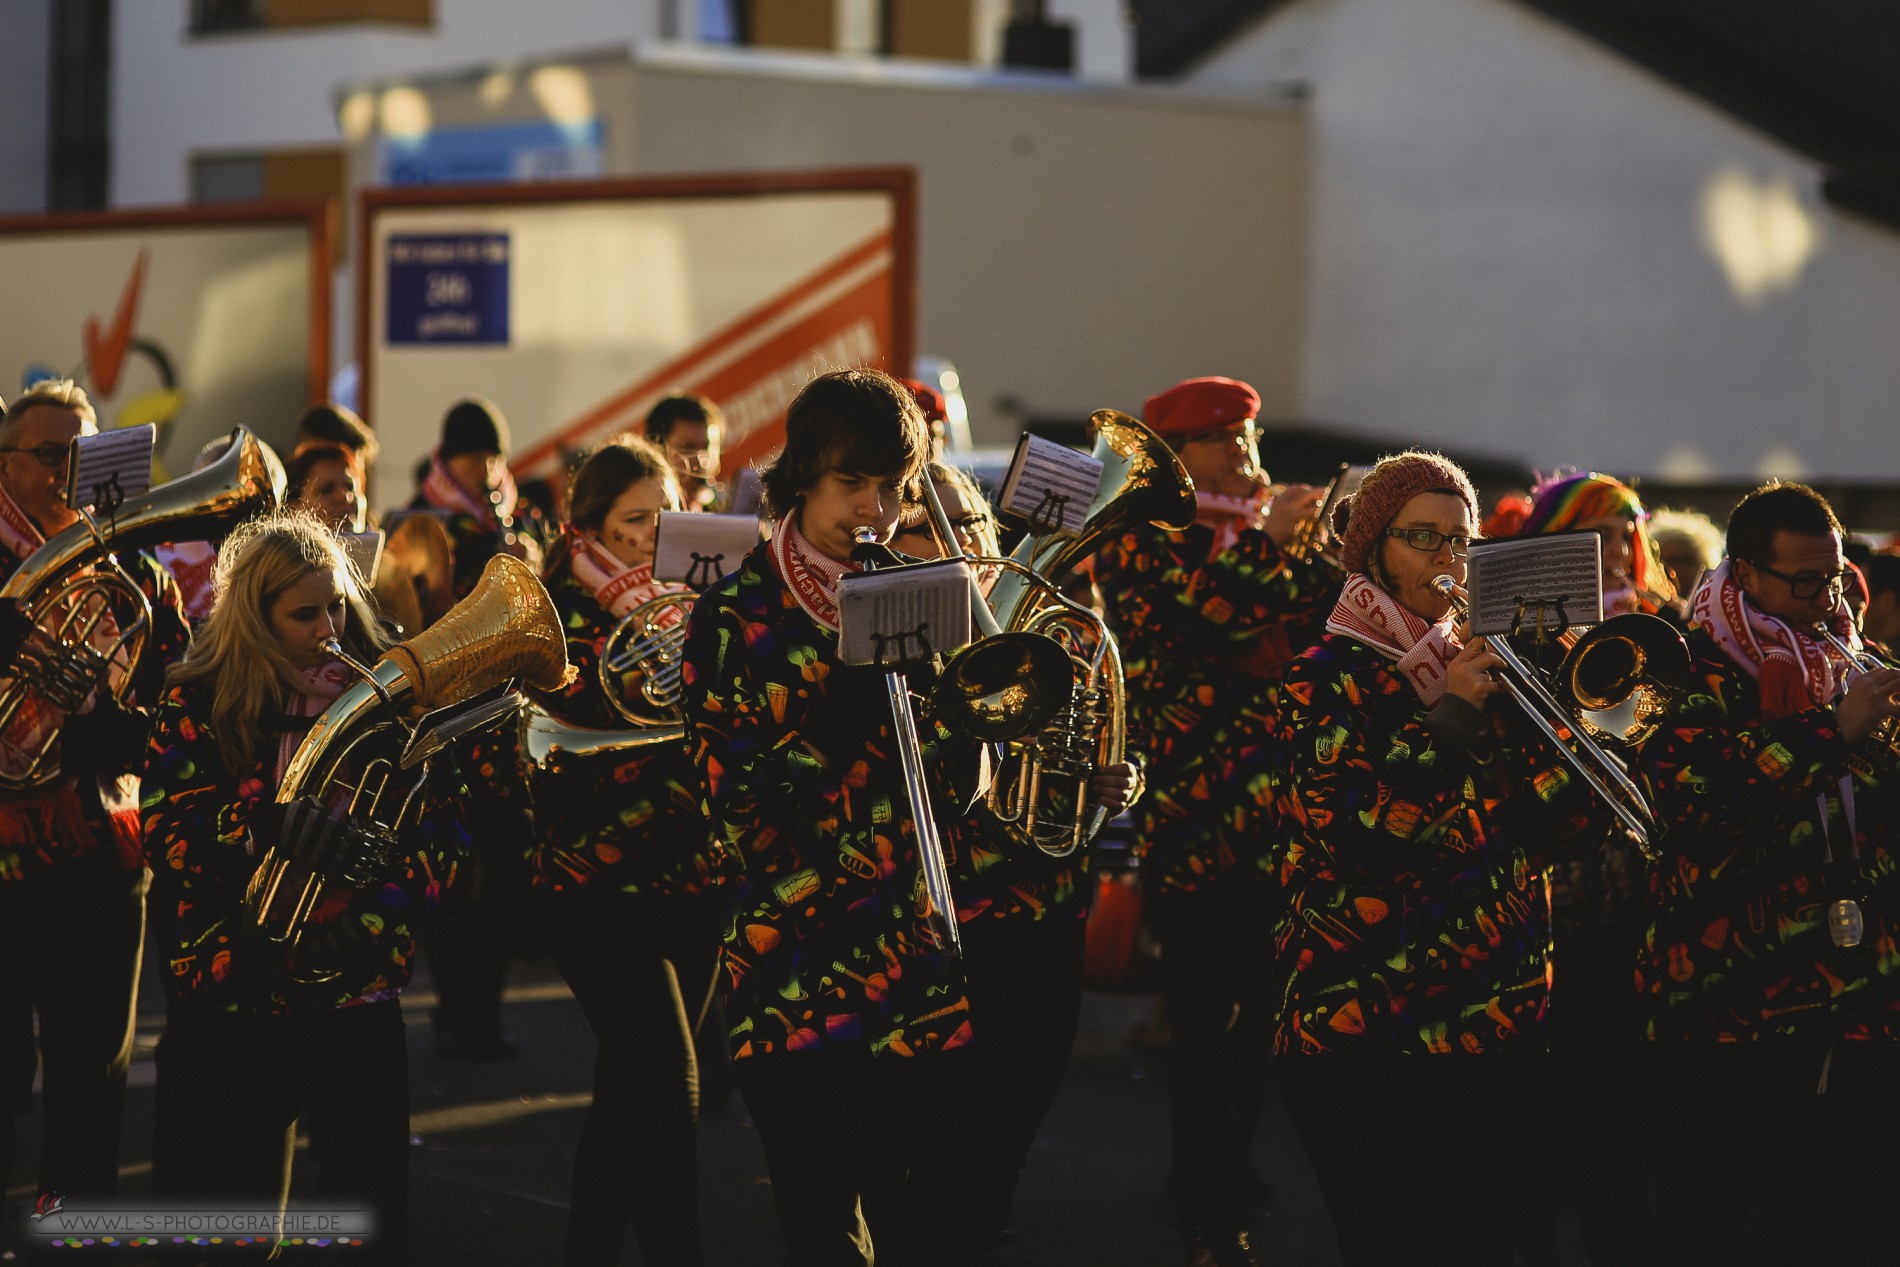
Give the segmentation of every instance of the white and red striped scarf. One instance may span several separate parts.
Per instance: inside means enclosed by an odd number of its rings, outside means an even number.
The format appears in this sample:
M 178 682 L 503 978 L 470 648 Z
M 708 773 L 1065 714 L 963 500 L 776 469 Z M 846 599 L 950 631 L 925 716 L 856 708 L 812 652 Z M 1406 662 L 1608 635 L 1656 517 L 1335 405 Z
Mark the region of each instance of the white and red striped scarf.
M 1428 707 L 1441 701 L 1447 686 L 1446 667 L 1463 649 L 1453 632 L 1454 622 L 1450 615 L 1433 624 L 1407 609 L 1362 573 L 1348 576 L 1340 596 L 1326 624 L 1327 631 L 1351 637 L 1370 646 L 1396 661 L 1399 672 Z
M 518 499 L 518 491 L 511 473 L 505 465 L 501 467 L 500 485 L 492 497 L 479 496 L 464 488 L 454 477 L 439 454 L 431 454 L 429 468 L 420 487 L 420 492 L 429 504 L 439 509 L 470 514 L 488 531 L 501 531 L 502 521 L 513 517 Z
M 214 605 L 217 551 L 209 542 L 191 541 L 158 545 L 154 550 L 159 561 L 174 578 L 179 587 L 183 609 L 188 622 L 194 627 L 208 617 Z
M 1243 530 L 1260 526 L 1263 503 L 1258 494 L 1244 497 L 1197 491 L 1195 495 L 1197 507 L 1196 523 L 1212 527 L 1214 539 L 1209 558 L 1232 548 Z
M 805 612 L 815 621 L 835 633 L 838 629 L 837 587 L 842 577 L 863 570 L 857 563 L 832 560 L 812 546 L 800 531 L 795 510 L 776 523 L 769 547 L 769 555 L 778 574 Z
M 0 487 L 0 544 L 23 562 L 45 542 L 45 536 L 4 489 Z
M 1765 613 L 1750 603 L 1733 575 L 1732 560 L 1725 559 L 1697 590 L 1692 603 L 1692 617 L 1733 660 L 1758 681 L 1765 713 L 1773 719 L 1832 702 L 1842 689 L 1845 665 L 1833 647 L 1784 620 Z M 1859 650 L 1860 637 L 1844 604 L 1829 619 L 1830 628 L 1851 648 Z
M 591 590 L 600 606 L 616 617 L 623 617 L 642 603 L 664 594 L 687 591 L 687 586 L 654 581 L 652 563 L 636 566 L 625 566 L 604 547 L 583 532 L 569 525 L 564 530 L 569 546 L 569 566 L 575 578 Z
M 286 717 L 319 717 L 356 678 L 355 672 L 339 660 L 332 660 L 322 666 L 296 671 L 293 678 L 296 688 L 285 709 Z M 305 728 L 290 728 L 281 738 L 275 769 L 274 785 L 281 784 L 294 754 L 308 732 Z

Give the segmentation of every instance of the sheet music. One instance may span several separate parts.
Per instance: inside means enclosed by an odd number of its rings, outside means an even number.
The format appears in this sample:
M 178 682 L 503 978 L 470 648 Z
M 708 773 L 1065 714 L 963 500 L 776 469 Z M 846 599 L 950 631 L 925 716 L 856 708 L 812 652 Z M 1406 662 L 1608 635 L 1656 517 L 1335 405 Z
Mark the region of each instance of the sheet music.
M 1473 543 L 1469 553 L 1467 580 L 1473 634 L 1481 635 L 1512 634 L 1523 609 L 1521 634 L 1534 633 L 1540 603 L 1545 614 L 1545 628 L 1557 630 L 1559 606 L 1571 627 L 1597 624 L 1603 620 L 1599 536 L 1594 532 L 1569 532 Z
M 1021 437 L 1002 489 L 998 507 L 1028 521 L 1032 532 L 1041 535 L 1056 530 L 1074 531 L 1082 527 L 1104 471 L 1104 464 L 1093 456 L 1027 433 Z
M 840 657 L 847 663 L 896 665 L 901 662 L 922 660 L 960 648 L 971 640 L 971 571 L 963 560 L 939 560 L 844 576 L 839 587 Z
M 383 553 L 386 537 L 380 530 L 361 533 L 343 532 L 338 534 L 345 551 L 366 586 L 374 586 Z
M 682 582 L 702 591 L 739 566 L 743 559 L 760 541 L 759 520 L 749 515 L 661 511 L 657 520 L 654 571 L 655 580 Z
M 76 438 L 67 493 L 67 504 L 75 508 L 88 507 L 103 516 L 109 516 L 118 506 L 149 491 L 156 434 L 153 423 L 135 427 L 110 430 Z

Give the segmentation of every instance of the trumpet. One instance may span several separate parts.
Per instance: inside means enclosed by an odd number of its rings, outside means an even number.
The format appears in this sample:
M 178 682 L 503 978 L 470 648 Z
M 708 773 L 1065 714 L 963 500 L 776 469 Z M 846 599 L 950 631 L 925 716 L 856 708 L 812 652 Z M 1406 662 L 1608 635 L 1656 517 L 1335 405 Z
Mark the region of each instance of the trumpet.
M 1323 552 L 1322 543 L 1326 540 L 1332 511 L 1341 496 L 1351 467 L 1351 463 L 1341 463 L 1332 479 L 1324 487 L 1323 496 L 1314 511 L 1301 522 L 1288 542 L 1281 549 L 1282 556 L 1302 562 L 1315 556 L 1337 567 L 1339 563 L 1335 554 Z
M 1868 650 L 1863 646 L 1857 648 L 1834 632 L 1827 621 L 1817 621 L 1812 627 L 1812 632 L 1832 646 L 1847 664 L 1849 673 L 1858 677 L 1876 671 L 1896 667 L 1881 656 Z M 1880 747 L 1900 760 L 1900 717 L 1886 716 L 1879 722 L 1873 733 Z
M 1499 678 L 1507 693 L 1532 723 L 1554 747 L 1560 758 L 1592 788 L 1650 860 L 1658 856 L 1651 845 L 1657 826 L 1654 811 L 1617 758 L 1608 753 L 1591 737 L 1590 730 L 1550 692 L 1538 671 L 1525 663 L 1505 637 L 1490 637 L 1486 645 L 1505 662 Z M 1643 679 L 1642 673 L 1594 673 L 1586 660 L 1579 660 L 1564 677 L 1589 680 L 1598 692 L 1592 697 L 1601 707 L 1623 702 L 1613 697 L 1620 684 L 1633 691 Z M 1451 575 L 1441 575 L 1433 579 L 1431 586 L 1446 596 L 1460 621 L 1469 617 L 1468 603 Z M 1630 650 L 1614 641 L 1619 635 L 1605 635 L 1593 644 L 1601 649 L 1593 654 L 1623 656 Z M 1683 671 L 1688 668 L 1686 644 L 1683 648 Z

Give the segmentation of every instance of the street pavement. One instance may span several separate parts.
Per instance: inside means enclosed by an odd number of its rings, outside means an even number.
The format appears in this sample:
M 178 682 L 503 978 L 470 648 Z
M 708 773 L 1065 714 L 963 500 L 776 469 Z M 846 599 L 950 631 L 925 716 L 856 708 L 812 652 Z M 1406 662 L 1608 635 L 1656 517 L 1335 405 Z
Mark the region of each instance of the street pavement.
M 424 973 L 405 994 L 411 1059 L 414 1262 L 418 1267 L 558 1263 L 572 1152 L 588 1098 L 594 1043 L 579 1008 L 552 969 L 531 964 L 512 973 L 505 1008 L 507 1028 L 522 1050 L 515 1060 L 493 1063 L 448 1062 L 431 1054 L 432 986 Z M 1069 1074 L 1022 1179 L 1005 1263 L 1063 1267 L 1100 1264 L 1173 1265 L 1183 1258 L 1162 1184 L 1166 1167 L 1166 1107 L 1160 1055 L 1131 1048 L 1129 1035 L 1157 1013 L 1154 995 L 1089 993 Z M 782 1254 L 761 1147 L 736 1093 L 702 1119 L 700 1169 L 706 1261 L 711 1266 L 776 1263 Z M 1264 1261 L 1277 1267 L 1325 1267 L 1336 1262 L 1324 1207 L 1276 1097 L 1261 1127 L 1255 1163 L 1278 1191 L 1275 1210 L 1259 1234 Z M 162 1029 L 163 1003 L 148 972 L 141 988 L 137 1043 L 123 1147 L 123 1196 L 136 1199 L 149 1193 L 153 1045 Z M 38 1113 L 25 1120 L 20 1164 L 8 1178 L 9 1228 L 30 1196 L 28 1158 L 38 1157 Z M 622 1261 L 642 1261 L 630 1244 Z
M 516 1059 L 493 1063 L 450 1062 L 432 1055 L 429 1011 L 435 1001 L 425 969 L 405 995 L 411 1062 L 414 1264 L 418 1267 L 558 1264 L 573 1148 L 588 1099 L 595 1043 L 578 1007 L 552 968 L 530 964 L 512 973 L 505 1003 L 505 1025 L 522 1050 Z M 1183 1261 L 1171 1207 L 1161 1192 L 1167 1159 L 1166 1101 L 1160 1053 L 1137 1050 L 1129 1037 L 1157 1015 L 1154 994 L 1089 992 L 1068 1075 L 1022 1179 L 1004 1264 L 1013 1267 L 1170 1267 Z M 708 1267 L 778 1263 L 782 1253 L 761 1147 L 737 1094 L 706 1112 L 700 1125 L 702 1218 Z M 1270 1095 L 1253 1154 L 1257 1168 L 1277 1188 L 1273 1214 L 1261 1225 L 1256 1243 L 1267 1267 L 1337 1267 L 1330 1222 L 1276 1092 Z M 162 1029 L 162 1001 L 148 972 L 141 989 L 137 1044 L 122 1153 L 123 1196 L 134 1199 L 149 1193 L 153 1045 Z M 22 1163 L 7 1180 L 9 1229 L 30 1197 L 30 1169 Z M 25 1120 L 20 1157 L 38 1157 L 38 1113 Z M 1565 1263 L 1581 1262 L 1572 1230 L 1563 1247 Z M 105 1261 L 143 1262 L 122 1251 Z M 642 1262 L 630 1243 L 622 1262 Z

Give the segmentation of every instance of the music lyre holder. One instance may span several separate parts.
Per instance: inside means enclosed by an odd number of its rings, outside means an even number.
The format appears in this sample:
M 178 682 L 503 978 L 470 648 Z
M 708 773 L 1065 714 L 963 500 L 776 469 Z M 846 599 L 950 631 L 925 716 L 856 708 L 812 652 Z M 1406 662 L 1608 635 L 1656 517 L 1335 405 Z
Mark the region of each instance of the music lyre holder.
M 696 591 L 702 592 L 720 579 L 724 575 L 723 552 L 704 556 L 695 550 L 690 552 L 691 561 L 684 583 Z
M 872 661 L 877 667 L 889 670 L 900 670 L 929 661 L 936 654 L 926 635 L 930 623 L 926 620 L 912 630 L 898 630 L 891 633 L 872 631 L 870 635 L 875 647 Z M 914 639 L 921 653 L 914 656 L 907 654 L 907 649 Z M 890 652 L 894 644 L 895 653 Z
M 1045 488 L 1035 506 L 1024 517 L 1031 535 L 1043 536 L 1060 530 L 1064 522 L 1070 497 L 1052 488 Z
M 1542 647 L 1562 636 L 1569 630 L 1571 622 L 1567 610 L 1570 595 L 1559 595 L 1549 598 L 1529 598 L 1515 594 L 1512 599 L 1516 609 L 1510 632 L 1512 639 L 1525 636 L 1527 616 L 1535 616 L 1530 629 L 1530 640 L 1533 646 Z

